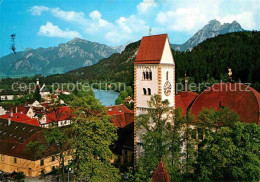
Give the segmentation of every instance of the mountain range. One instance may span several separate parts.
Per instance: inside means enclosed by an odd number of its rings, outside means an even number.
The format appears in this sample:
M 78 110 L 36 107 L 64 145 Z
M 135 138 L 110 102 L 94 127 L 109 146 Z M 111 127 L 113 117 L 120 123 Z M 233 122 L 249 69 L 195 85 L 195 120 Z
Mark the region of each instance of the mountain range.
M 86 66 L 90 66 L 97 63 L 100 60 L 108 57 L 115 53 L 121 53 L 130 42 L 127 43 L 127 44 L 115 47 L 111 47 L 106 45 L 93 42 L 78 38 L 74 38 L 74 39 L 66 43 L 59 44 L 57 47 L 41 48 L 34 49 L 28 48 L 23 51 L 8 55 L 0 58 L 0 77 L 13 77 L 32 76 L 36 74 L 40 74 L 44 76 L 59 73 L 63 73 L 80 68 Z M 185 51 L 188 49 L 191 49 L 208 38 L 211 38 L 221 34 L 232 32 L 244 31 L 240 24 L 235 21 L 231 23 L 226 23 L 222 25 L 218 20 L 212 20 L 200 30 L 191 37 L 188 41 L 181 45 L 172 44 L 171 46 L 174 50 Z
M 74 38 L 74 39 L 66 43 L 59 44 L 57 47 L 41 48 L 34 49 L 30 48 L 25 49 L 24 51 L 18 52 L 15 54 L 10 54 L 1 58 L 0 59 L 0 77 L 14 77 L 29 76 L 37 74 L 48 75 L 59 73 L 62 73 L 85 66 L 89 66 L 95 64 L 100 60 L 104 58 L 108 57 L 114 53 L 120 52 L 121 47 L 113 48 L 106 45 L 93 42 L 78 38 Z
M 223 25 L 218 21 L 216 19 L 212 20 L 210 21 L 210 22 L 197 32 L 188 40 L 183 44 L 172 44 L 171 46 L 174 50 L 181 51 L 185 51 L 188 49 L 190 50 L 195 46 L 209 38 L 212 38 L 218 35 L 233 32 L 245 31 L 237 21 L 233 21 L 232 23 L 224 23 Z

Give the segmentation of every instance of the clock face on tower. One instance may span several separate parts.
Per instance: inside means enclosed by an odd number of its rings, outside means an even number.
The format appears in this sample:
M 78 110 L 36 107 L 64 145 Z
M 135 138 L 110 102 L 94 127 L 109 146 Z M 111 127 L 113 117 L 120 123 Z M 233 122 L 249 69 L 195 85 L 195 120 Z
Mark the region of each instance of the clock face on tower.
M 164 94 L 167 96 L 169 96 L 171 92 L 171 83 L 168 81 L 166 81 L 164 85 Z

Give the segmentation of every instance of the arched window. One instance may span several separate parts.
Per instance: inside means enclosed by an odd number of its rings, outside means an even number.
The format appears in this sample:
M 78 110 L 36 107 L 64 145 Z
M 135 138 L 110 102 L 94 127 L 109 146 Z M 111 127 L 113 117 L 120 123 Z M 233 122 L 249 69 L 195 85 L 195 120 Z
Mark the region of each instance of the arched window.
M 146 95 L 147 95 L 147 92 L 145 88 L 143 88 L 143 94 Z
M 152 80 L 152 72 L 150 68 L 146 67 L 145 66 L 145 70 L 143 70 L 143 79 L 146 80 Z
M 149 72 L 146 72 L 146 80 L 150 79 L 149 78 Z
M 166 73 L 166 80 L 168 80 L 168 70 Z
M 143 80 L 147 79 L 146 78 L 145 72 L 143 72 Z
M 151 95 L 151 90 L 152 89 L 148 88 L 148 95 Z

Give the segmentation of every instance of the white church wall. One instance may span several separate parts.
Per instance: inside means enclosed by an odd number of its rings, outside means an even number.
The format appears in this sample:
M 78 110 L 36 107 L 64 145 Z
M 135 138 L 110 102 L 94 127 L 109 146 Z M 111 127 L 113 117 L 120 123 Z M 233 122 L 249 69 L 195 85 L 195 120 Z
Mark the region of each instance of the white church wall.
M 158 94 L 158 80 L 157 76 L 158 72 L 158 65 L 140 65 L 136 66 L 136 72 L 137 76 L 136 85 L 136 103 L 137 107 L 142 108 L 148 108 L 148 104 L 147 103 L 150 99 L 151 96 L 155 94 Z M 152 80 L 143 80 L 143 71 L 144 71 L 146 67 L 150 68 L 152 72 Z M 151 90 L 151 95 L 144 95 L 143 92 L 143 88 L 147 89 L 147 93 L 149 87 Z
M 168 38 L 167 38 L 165 42 L 165 44 L 163 52 L 161 59 L 161 64 L 175 64 L 174 59 L 172 55 L 172 53 Z
M 162 96 L 162 100 L 163 100 L 167 99 L 170 103 L 170 107 L 173 107 L 175 104 L 175 79 L 174 66 L 172 65 L 162 65 L 161 68 L 161 80 Z M 166 76 L 167 74 L 167 70 L 168 72 L 168 81 L 170 82 L 171 86 L 171 92 L 169 96 L 166 96 L 164 92 L 164 86 L 167 80 Z

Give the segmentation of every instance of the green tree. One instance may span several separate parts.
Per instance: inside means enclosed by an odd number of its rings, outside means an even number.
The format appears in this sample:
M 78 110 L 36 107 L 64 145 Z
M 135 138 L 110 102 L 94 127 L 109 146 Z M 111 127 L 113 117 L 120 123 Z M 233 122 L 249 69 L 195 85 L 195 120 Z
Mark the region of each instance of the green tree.
M 37 85 L 35 92 L 34 93 L 34 100 L 36 100 L 40 102 L 41 100 L 40 89 Z
M 169 116 L 170 109 L 168 100 L 161 101 L 160 96 L 154 94 L 148 102 L 149 108 L 146 114 L 139 115 L 137 119 L 137 129 L 144 134 L 141 136 L 142 140 L 143 153 L 140 158 L 138 162 L 138 168 L 145 170 L 147 179 L 151 178 L 151 173 L 155 170 L 160 161 L 168 158 L 169 154 L 169 138 L 167 128 L 169 128 L 170 123 L 168 122 L 170 117 Z
M 126 90 L 128 94 L 128 96 L 133 97 L 133 90 L 131 86 L 127 86 L 126 89 Z
M 69 157 L 69 148 L 70 150 L 68 143 L 68 130 L 64 128 L 57 127 L 53 127 L 55 128 L 48 129 L 44 131 L 44 140 L 42 141 L 29 142 L 26 147 L 27 147 L 27 150 L 30 150 L 34 152 L 36 156 L 41 156 L 45 154 L 43 153 L 48 153 L 53 156 L 54 156 L 57 161 L 58 159 L 59 165 L 59 171 L 62 181 L 66 181 L 65 170 L 65 162 Z
M 121 99 L 123 100 L 128 96 L 128 92 L 126 91 L 121 91 L 119 95 L 119 97 L 123 98 Z
M 123 100 L 120 96 L 116 99 L 115 104 L 118 105 L 123 103 Z
M 25 176 L 23 172 L 18 172 L 15 177 L 14 180 L 17 182 L 24 182 Z
M 196 175 L 198 176 L 197 180 L 202 181 L 260 181 L 260 143 L 259 145 L 260 137 L 260 127 L 255 124 L 250 124 L 237 122 L 231 127 L 228 126 L 222 127 L 218 130 L 214 132 L 208 133 L 202 143 L 198 151 L 198 162 L 196 171 Z
M 72 127 L 71 138 L 70 142 L 73 150 L 72 155 L 73 160 L 72 161 L 74 172 L 74 181 L 118 181 L 120 177 L 118 169 L 111 165 L 112 153 L 109 147 L 117 138 L 116 127 L 110 122 L 110 118 L 107 116 L 107 112 L 105 107 L 101 105 L 99 101 L 92 96 L 78 98 L 77 96 L 71 104 L 71 108 L 76 112 L 74 112 L 75 118 L 74 116 Z

